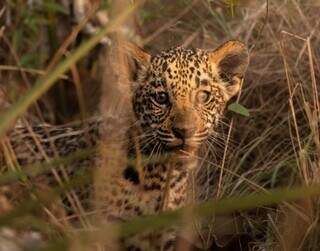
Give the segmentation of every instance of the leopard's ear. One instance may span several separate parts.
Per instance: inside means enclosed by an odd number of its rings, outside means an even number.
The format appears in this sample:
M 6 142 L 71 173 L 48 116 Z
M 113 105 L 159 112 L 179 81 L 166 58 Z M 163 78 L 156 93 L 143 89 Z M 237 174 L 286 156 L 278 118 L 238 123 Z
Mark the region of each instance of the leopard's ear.
M 130 60 L 130 65 L 131 71 L 133 74 L 133 79 L 136 80 L 142 79 L 144 75 L 146 75 L 150 66 L 150 64 L 151 56 L 142 49 L 136 45 L 130 42 L 126 42 L 124 46 L 125 46 L 125 50 Z
M 232 40 L 223 44 L 219 47 L 213 51 L 209 53 L 209 58 L 210 62 L 216 66 L 219 75 L 221 80 L 225 86 L 226 93 L 229 99 L 230 98 L 238 93 L 240 89 L 242 80 L 246 71 L 249 61 L 249 57 L 247 47 L 241 41 Z

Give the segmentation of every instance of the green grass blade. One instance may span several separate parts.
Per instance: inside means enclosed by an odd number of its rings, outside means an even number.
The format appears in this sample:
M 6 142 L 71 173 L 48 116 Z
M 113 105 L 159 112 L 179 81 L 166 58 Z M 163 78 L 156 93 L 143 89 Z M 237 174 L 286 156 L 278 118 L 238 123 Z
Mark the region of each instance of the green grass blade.
M 215 215 L 222 215 L 235 212 L 257 208 L 257 207 L 268 206 L 281 203 L 287 201 L 302 199 L 314 196 L 320 195 L 320 184 L 316 184 L 314 185 L 289 188 L 274 189 L 261 193 L 252 194 L 224 199 L 217 201 L 209 201 L 194 206 L 193 212 L 196 217 L 205 217 Z M 127 222 L 120 224 L 120 232 L 121 236 L 126 236 L 147 230 L 153 230 L 179 223 L 183 216 L 184 208 L 173 211 L 167 211 L 156 215 L 140 217 L 135 218 Z
M 215 215 L 222 215 L 238 211 L 251 209 L 264 206 L 268 206 L 281 203 L 287 201 L 297 200 L 320 195 L 320 184 L 313 185 L 290 188 L 273 189 L 266 192 L 246 195 L 239 197 L 235 197 L 224 199 L 217 201 L 210 201 L 196 205 L 192 209 L 196 217 L 205 217 Z M 123 223 L 99 226 L 101 228 L 96 228 L 93 234 L 90 229 L 87 233 L 84 231 L 78 234 L 79 239 L 85 240 L 89 243 L 94 243 L 101 236 L 105 236 L 110 231 L 119 231 L 120 236 L 124 237 L 127 236 L 145 231 L 156 230 L 180 223 L 183 217 L 185 208 L 172 211 L 166 211 L 156 215 L 137 217 Z M 61 240 L 49 242 L 48 246 L 40 250 L 54 250 L 52 248 L 62 244 Z
M 250 114 L 247 108 L 246 108 L 242 105 L 238 103 L 232 103 L 228 106 L 228 110 L 241 115 L 247 117 L 251 116 L 250 115 Z

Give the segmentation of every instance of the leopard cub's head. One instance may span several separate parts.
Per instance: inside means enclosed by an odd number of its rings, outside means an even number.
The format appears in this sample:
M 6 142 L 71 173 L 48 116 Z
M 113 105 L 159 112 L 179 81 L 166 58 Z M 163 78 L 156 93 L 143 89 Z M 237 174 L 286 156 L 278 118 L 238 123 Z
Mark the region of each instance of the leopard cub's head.
M 144 132 L 153 136 L 155 141 L 164 149 L 177 151 L 194 149 L 202 143 L 213 133 L 219 119 L 223 113 L 226 104 L 229 99 L 238 93 L 243 78 L 248 64 L 248 53 L 245 45 L 238 41 L 229 41 L 214 50 L 188 49 L 181 47 L 176 47 L 152 56 L 138 49 L 134 51 L 133 55 L 137 62 L 137 68 L 133 93 L 133 108 L 136 116 L 142 127 Z

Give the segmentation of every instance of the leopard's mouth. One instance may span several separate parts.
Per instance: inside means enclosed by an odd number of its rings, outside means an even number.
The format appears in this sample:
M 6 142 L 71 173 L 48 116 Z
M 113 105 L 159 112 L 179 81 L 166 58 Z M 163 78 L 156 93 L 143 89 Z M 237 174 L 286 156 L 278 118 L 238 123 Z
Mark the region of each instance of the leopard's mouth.
M 172 142 L 168 143 L 165 144 L 165 149 L 169 152 L 185 155 L 187 153 L 193 153 L 199 148 L 199 144 L 195 143 L 196 142 L 185 140 L 177 139 Z

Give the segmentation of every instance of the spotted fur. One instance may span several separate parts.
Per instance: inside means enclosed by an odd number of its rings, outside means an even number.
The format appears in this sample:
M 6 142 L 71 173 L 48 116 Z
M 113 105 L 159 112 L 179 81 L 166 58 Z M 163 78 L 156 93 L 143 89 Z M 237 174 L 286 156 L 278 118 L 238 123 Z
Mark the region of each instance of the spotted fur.
M 101 208 L 106 222 L 113 221 L 124 221 L 134 216 L 153 214 L 165 210 L 171 210 L 179 208 L 188 203 L 188 193 L 191 171 L 197 168 L 197 159 L 193 157 L 197 155 L 198 151 L 215 131 L 216 126 L 223 113 L 227 101 L 238 93 L 248 62 L 248 54 L 244 45 L 237 41 L 230 41 L 213 51 L 176 47 L 152 56 L 133 46 L 128 47 L 128 52 L 136 62 L 137 68 L 132 86 L 132 103 L 136 121 L 141 130 L 138 137 L 142 153 L 150 157 L 155 157 L 155 162 L 144 164 L 142 177 L 131 165 L 111 177 L 106 177 L 101 188 L 104 192 L 100 194 Z M 177 229 L 173 228 L 154 233 L 144 233 L 121 240 L 124 247 L 128 250 L 174 250 L 177 234 Z M 43 133 L 40 142 L 47 148 L 48 136 L 56 143 L 65 138 L 64 142 L 57 145 L 59 154 L 65 155 L 82 146 L 83 138 L 86 134 L 95 136 L 90 145 L 96 145 L 96 130 L 80 133 L 75 130 L 64 128 L 70 130 L 67 137 L 60 136 L 65 132 L 58 132 L 59 135 Z M 19 135 L 15 134 L 10 136 L 16 153 L 20 162 L 24 162 L 24 156 L 37 147 L 32 138 L 28 138 L 31 147 L 20 149 Z M 27 163 L 41 160 L 40 154 L 33 159 Z M 128 153 L 135 157 L 130 149 Z M 166 160 L 160 157 L 166 155 Z M 26 142 L 24 136 L 22 141 Z
M 133 105 L 137 119 L 141 124 L 145 131 L 152 131 L 165 147 L 170 147 L 182 144 L 187 147 L 194 147 L 202 143 L 210 134 L 214 133 L 214 129 L 219 119 L 222 115 L 227 101 L 238 92 L 248 61 L 248 56 L 244 45 L 236 41 L 230 41 L 214 51 L 207 51 L 199 49 L 186 49 L 182 47 L 173 48 L 163 52 L 153 57 L 145 56 L 144 61 L 139 63 L 143 64 L 137 76 L 136 87 L 134 90 Z M 161 95 L 166 94 L 168 99 L 165 104 L 160 104 L 155 100 L 159 94 Z M 208 99 L 203 102 L 200 101 L 201 95 L 208 95 Z M 180 133 L 186 134 L 182 141 L 175 134 Z

